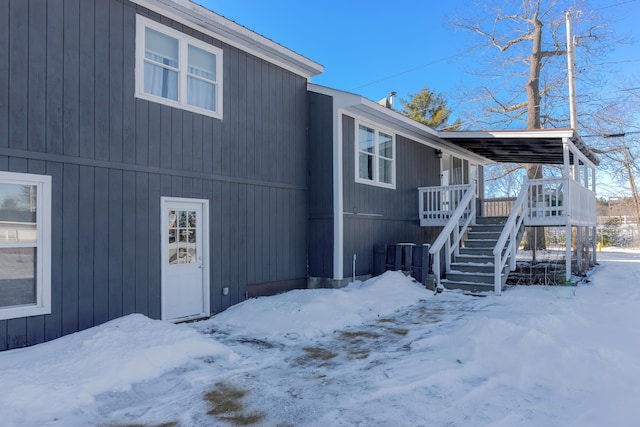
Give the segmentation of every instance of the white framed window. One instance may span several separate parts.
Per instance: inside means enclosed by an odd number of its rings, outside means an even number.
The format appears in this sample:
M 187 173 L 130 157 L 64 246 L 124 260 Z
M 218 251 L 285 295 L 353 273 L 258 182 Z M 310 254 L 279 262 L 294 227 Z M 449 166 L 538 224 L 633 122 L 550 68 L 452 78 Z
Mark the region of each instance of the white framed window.
M 137 15 L 136 32 L 136 97 L 222 119 L 222 71 L 223 51 L 218 48 L 144 17 Z
M 51 313 L 51 176 L 4 172 L 0 172 L 0 320 L 45 314 Z
M 356 127 L 355 144 L 356 182 L 370 184 L 395 189 L 395 138 L 393 133 L 364 123 L 357 123 Z

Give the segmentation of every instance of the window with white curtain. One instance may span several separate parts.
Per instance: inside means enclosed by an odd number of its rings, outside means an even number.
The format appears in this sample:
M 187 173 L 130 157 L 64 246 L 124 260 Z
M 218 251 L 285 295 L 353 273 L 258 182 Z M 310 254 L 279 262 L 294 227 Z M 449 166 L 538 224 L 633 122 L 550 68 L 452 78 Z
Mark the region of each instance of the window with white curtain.
M 222 119 L 222 50 L 151 20 L 137 15 L 136 65 L 136 96 L 142 98 Z
M 393 134 L 363 123 L 359 123 L 356 127 L 356 182 L 371 184 L 389 188 L 395 188 L 395 146 Z
M 50 253 L 51 243 L 51 176 L 6 172 L 0 172 L 0 320 L 24 317 L 51 313 L 51 257 Z

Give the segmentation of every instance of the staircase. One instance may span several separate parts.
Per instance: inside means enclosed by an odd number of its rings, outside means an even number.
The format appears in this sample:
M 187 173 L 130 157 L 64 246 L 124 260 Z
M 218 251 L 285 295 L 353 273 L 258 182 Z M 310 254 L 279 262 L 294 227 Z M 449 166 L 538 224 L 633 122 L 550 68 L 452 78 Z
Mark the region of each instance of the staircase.
M 494 291 L 494 258 L 493 251 L 507 220 L 507 217 L 476 217 L 476 223 L 468 233 L 463 246 L 459 250 L 459 254 L 452 259 L 451 268 L 446 273 L 445 278 L 441 280 L 441 284 L 447 289 L 460 289 L 473 292 Z M 508 262 L 502 272 L 502 286 L 506 283 L 509 270 Z M 522 237 L 524 227 L 518 232 L 518 240 Z

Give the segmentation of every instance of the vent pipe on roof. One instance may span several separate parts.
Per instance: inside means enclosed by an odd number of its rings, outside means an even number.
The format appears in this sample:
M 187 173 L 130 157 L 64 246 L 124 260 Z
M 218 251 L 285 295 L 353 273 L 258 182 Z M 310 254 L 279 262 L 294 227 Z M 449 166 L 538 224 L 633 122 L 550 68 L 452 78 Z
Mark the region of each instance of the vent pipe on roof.
M 395 97 L 397 93 L 395 91 L 391 91 L 389 94 L 389 108 L 394 109 L 395 109 L 394 106 Z
M 378 100 L 378 104 L 383 106 L 386 108 L 394 110 L 394 103 L 396 94 L 397 93 L 393 91 L 389 93 L 389 96 L 384 98 L 379 101 Z

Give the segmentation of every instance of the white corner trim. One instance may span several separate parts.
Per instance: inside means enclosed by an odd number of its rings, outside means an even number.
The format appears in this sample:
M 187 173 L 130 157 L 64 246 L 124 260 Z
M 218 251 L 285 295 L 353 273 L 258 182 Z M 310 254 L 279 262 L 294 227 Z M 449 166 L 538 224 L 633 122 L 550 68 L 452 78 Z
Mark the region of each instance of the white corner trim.
M 342 280 L 344 272 L 344 230 L 343 205 L 344 201 L 343 178 L 343 160 L 342 149 L 343 145 L 342 136 L 342 110 L 336 106 L 336 99 L 332 97 L 333 109 L 333 175 L 334 219 L 334 255 L 333 253 L 334 280 Z

